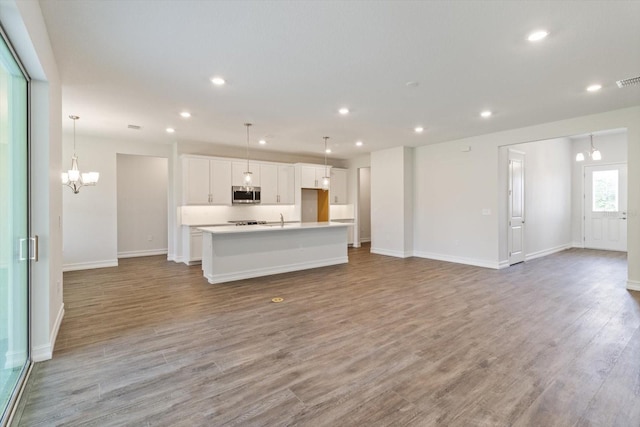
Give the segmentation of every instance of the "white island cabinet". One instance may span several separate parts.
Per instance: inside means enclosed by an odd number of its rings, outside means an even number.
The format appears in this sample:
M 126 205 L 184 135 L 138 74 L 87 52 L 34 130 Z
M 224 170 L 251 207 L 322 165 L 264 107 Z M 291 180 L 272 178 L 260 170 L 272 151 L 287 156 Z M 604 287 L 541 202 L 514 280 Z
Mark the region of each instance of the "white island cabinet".
M 238 227 L 234 226 L 202 227 L 203 237 L 202 269 L 205 277 L 211 284 L 220 283 L 338 264 L 348 263 L 347 246 L 347 228 L 349 224 L 329 222 L 300 223 L 257 225 Z

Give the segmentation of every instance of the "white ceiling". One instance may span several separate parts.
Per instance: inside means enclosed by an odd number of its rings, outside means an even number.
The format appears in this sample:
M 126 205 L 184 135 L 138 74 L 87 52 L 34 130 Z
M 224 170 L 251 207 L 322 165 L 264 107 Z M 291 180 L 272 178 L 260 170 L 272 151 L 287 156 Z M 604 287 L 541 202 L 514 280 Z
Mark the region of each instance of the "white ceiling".
M 66 1 L 40 0 L 63 84 L 63 125 L 71 129 L 70 113 L 80 116 L 78 135 L 92 134 L 115 138 L 153 142 L 196 141 L 245 146 L 247 140 L 243 122 L 253 122 L 251 144 L 266 136 L 269 144 L 258 149 L 321 155 L 324 135 L 330 136 L 331 157 L 347 159 L 368 152 L 401 145 L 417 146 L 627 107 L 640 104 L 640 85 L 619 90 L 614 81 L 640 75 L 640 1 L 374 1 L 280 1 L 98 0 Z M 545 40 L 534 45 L 525 39 L 529 33 L 542 27 L 551 33 Z M 214 75 L 222 75 L 229 84 L 216 88 L 209 80 Z M 597 94 L 584 91 L 592 82 L 604 85 Z M 487 108 L 495 113 L 490 119 L 481 119 L 478 113 Z M 353 113 L 342 117 L 336 110 L 347 105 Z M 183 109 L 193 113 L 189 120 L 178 116 Z M 417 124 L 426 128 L 420 136 L 412 131 Z M 129 123 L 143 127 L 138 131 L 127 129 Z M 168 126 L 177 128 L 175 135 L 164 132 Z M 405 85 L 409 81 L 419 81 L 417 88 Z M 361 148 L 354 146 L 356 139 L 365 142 Z

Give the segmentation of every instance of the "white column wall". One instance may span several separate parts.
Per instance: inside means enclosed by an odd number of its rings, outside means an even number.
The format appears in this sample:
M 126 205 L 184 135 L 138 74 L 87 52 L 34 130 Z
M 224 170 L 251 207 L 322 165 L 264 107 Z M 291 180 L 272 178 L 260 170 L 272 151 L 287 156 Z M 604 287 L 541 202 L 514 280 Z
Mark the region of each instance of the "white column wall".
M 386 255 L 401 257 L 412 256 L 413 244 L 413 149 L 406 147 L 397 147 L 371 153 L 371 252 Z

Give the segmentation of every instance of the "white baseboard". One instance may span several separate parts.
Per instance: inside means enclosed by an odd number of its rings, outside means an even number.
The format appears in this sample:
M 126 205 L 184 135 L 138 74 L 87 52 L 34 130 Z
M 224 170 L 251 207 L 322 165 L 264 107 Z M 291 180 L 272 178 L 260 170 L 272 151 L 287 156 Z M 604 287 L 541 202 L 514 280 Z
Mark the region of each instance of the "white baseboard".
M 640 291 L 640 281 L 630 280 L 628 280 L 627 283 L 627 289 L 629 290 L 636 291 Z
M 32 358 L 34 362 L 38 362 L 43 361 L 50 360 L 52 357 L 56 339 L 65 313 L 64 306 L 64 302 L 60 307 L 57 317 L 50 334 L 49 343 L 43 345 L 37 346 L 32 348 Z
M 63 272 L 81 270 L 93 269 L 111 267 L 117 267 L 118 263 L 117 259 L 113 260 L 107 260 L 103 261 L 89 262 L 69 264 L 63 264 Z
M 529 261 L 538 258 L 542 257 L 568 249 L 572 247 L 572 244 L 561 245 L 556 247 L 538 251 L 529 254 L 525 254 L 525 261 Z
M 501 265 L 497 262 L 455 256 L 438 254 L 425 252 L 414 251 L 414 256 L 422 258 L 430 259 L 449 262 L 469 265 L 493 269 L 499 269 Z
M 369 238 L 360 238 L 360 243 L 371 242 L 371 239 Z
M 571 247 L 574 248 L 584 248 L 584 242 L 575 242 L 575 241 L 571 243 Z
M 183 258 L 182 256 L 174 255 L 172 259 L 168 259 L 174 261 L 176 263 L 181 263 L 183 262 Z
M 168 253 L 167 248 L 163 249 L 157 249 L 145 250 L 135 251 L 119 252 L 117 256 L 120 258 L 126 258 L 141 257 L 159 255 L 164 255 Z
M 501 260 L 503 261 L 499 261 L 498 265 L 498 269 L 502 269 L 506 268 L 510 266 L 509 261 L 510 260 Z
M 411 251 L 407 251 L 405 252 L 401 251 L 389 250 L 380 248 L 376 248 L 372 247 L 370 250 L 371 253 L 376 254 L 401 258 L 407 258 L 413 256 L 413 252 Z
M 223 283 L 233 281 L 284 273 L 309 269 L 328 266 L 348 263 L 348 256 L 329 259 L 324 259 L 319 261 L 305 262 L 280 266 L 276 267 L 261 268 L 234 273 L 229 273 L 213 275 L 206 275 L 207 280 L 211 284 Z

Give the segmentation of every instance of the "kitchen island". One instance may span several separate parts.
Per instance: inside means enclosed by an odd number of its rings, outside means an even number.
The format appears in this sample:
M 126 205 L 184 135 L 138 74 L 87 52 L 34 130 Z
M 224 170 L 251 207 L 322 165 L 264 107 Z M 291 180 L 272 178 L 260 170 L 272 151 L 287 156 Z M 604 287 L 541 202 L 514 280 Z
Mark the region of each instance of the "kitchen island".
M 202 268 L 205 278 L 212 284 L 320 267 L 339 264 L 348 263 L 347 248 L 347 228 L 350 224 L 330 222 L 315 222 L 311 223 L 260 224 L 256 225 L 204 227 L 198 228 L 203 232 L 202 251 Z

